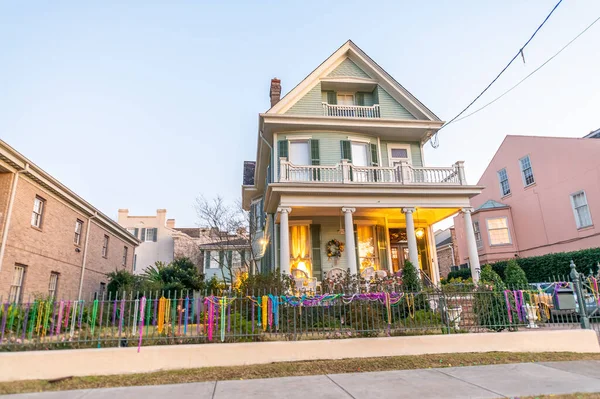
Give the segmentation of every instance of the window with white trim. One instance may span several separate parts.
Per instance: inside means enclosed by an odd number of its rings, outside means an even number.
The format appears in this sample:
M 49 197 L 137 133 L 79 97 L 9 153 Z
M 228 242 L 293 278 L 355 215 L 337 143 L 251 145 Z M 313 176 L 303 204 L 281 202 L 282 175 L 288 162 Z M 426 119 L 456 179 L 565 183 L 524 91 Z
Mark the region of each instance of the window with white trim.
M 535 183 L 535 181 L 533 173 L 530 159 L 529 154 L 519 160 L 521 171 L 524 186 L 526 187 Z
M 578 192 L 571 195 L 571 202 L 575 218 L 576 224 L 578 229 L 588 227 L 593 225 L 591 215 L 586 195 L 584 190 Z
M 80 245 L 81 240 L 81 236 L 83 224 L 84 222 L 78 219 L 76 221 L 75 227 L 74 238 L 74 242 L 76 245 Z
M 394 167 L 398 165 L 402 162 L 412 163 L 411 158 L 410 145 L 406 144 L 401 144 L 387 143 L 388 151 L 388 158 L 390 167 Z
M 511 239 L 508 225 L 508 221 L 507 217 L 499 217 L 495 218 L 486 219 L 489 241 L 490 245 L 504 245 L 511 244 Z
M 505 167 L 497 172 L 498 177 L 500 186 L 500 190 L 501 194 L 502 197 L 510 194 L 511 192 L 507 174 L 506 169 Z
M 482 238 L 480 230 L 479 221 L 474 221 L 473 224 L 474 233 L 477 245 L 478 248 L 484 247 L 483 246 Z
M 150 241 L 154 241 L 154 239 L 155 231 L 158 229 L 154 228 L 147 228 L 145 231 L 145 240 L 143 240 L 147 242 Z
M 310 141 L 306 140 L 298 141 L 300 140 L 289 140 L 289 162 L 295 165 L 311 165 L 309 142 Z
M 56 297 L 58 282 L 59 274 L 55 272 L 51 272 L 50 276 L 49 285 L 49 296 L 50 298 L 54 298 Z
M 34 200 L 34 205 L 32 214 L 31 223 L 32 226 L 37 228 L 41 228 L 44 209 L 45 207 L 45 201 L 43 198 L 36 196 Z
M 104 235 L 103 242 L 102 252 L 102 256 L 105 258 L 107 258 L 108 247 L 109 241 L 109 237 L 108 235 Z
M 25 271 L 25 266 L 21 265 L 15 265 L 13 273 L 13 277 L 9 293 L 9 299 L 8 297 L 10 303 L 17 303 L 20 301 Z

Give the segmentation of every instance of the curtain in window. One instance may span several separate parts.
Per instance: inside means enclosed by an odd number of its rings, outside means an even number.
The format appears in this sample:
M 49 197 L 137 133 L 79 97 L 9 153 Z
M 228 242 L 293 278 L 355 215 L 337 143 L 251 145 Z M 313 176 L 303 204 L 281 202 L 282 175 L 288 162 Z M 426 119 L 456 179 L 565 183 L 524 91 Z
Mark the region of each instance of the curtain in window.
M 291 255 L 293 259 L 292 264 L 292 270 L 296 269 L 301 270 L 309 277 L 311 277 L 310 250 L 310 234 L 308 225 L 290 226 L 290 243 Z

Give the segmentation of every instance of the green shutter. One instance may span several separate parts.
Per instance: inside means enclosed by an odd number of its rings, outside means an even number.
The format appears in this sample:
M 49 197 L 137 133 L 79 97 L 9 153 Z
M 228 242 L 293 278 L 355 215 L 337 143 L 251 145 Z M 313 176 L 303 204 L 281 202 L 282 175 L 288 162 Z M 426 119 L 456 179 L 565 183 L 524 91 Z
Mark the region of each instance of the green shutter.
M 288 147 L 288 141 L 286 140 L 279 140 L 278 143 L 278 155 L 280 158 L 285 157 L 283 158 L 288 158 L 289 154 Z
M 233 252 L 231 251 L 227 251 L 227 266 L 228 268 L 232 268 L 233 266 Z
M 153 230 L 153 241 L 156 242 L 157 242 L 157 230 L 159 229 L 155 228 Z
M 223 250 L 219 251 L 219 267 L 222 268 L 224 264 L 224 263 L 225 254 Z
M 370 144 L 371 152 L 371 166 L 379 166 L 378 157 L 377 145 L 375 144 Z
M 319 144 L 319 140 L 313 139 L 311 139 L 310 142 L 311 160 L 311 164 L 314 165 L 320 165 L 320 157 Z
M 360 92 L 358 92 L 355 94 L 356 104 L 358 106 L 364 106 L 365 104 L 365 100 L 364 102 L 365 96 L 364 98 L 364 93 Z
M 255 216 L 255 208 L 254 204 L 251 204 L 249 214 L 249 223 L 250 231 L 252 232 L 256 232 L 258 227 L 257 225 L 256 227 Z
M 331 105 L 333 105 L 337 104 L 337 96 L 336 92 L 332 91 L 328 91 L 327 94 L 327 103 Z
M 138 238 L 139 228 L 135 228 L 134 231 L 134 235 L 137 239 Z
M 340 140 L 341 148 L 341 159 L 344 159 L 350 161 L 348 162 L 352 162 L 351 147 L 351 142 L 348 140 L 342 140 L 341 142 Z
M 388 267 L 387 247 L 386 230 L 384 226 L 376 225 L 376 234 L 377 240 L 378 250 L 380 265 L 380 270 L 388 271 Z
M 140 238 L 142 242 L 144 242 L 146 238 L 146 229 L 144 228 L 141 229 L 141 234 Z
M 371 166 L 375 167 L 379 166 L 378 157 L 377 145 L 375 144 L 370 144 L 371 154 Z M 372 170 L 373 176 L 373 181 L 378 181 L 378 171 L 376 170 Z
M 265 222 L 265 217 L 266 215 L 264 211 L 264 196 L 260 201 L 260 207 L 259 211 L 260 219 L 260 226 L 261 230 L 264 230 Z
M 317 278 L 319 281 L 322 280 L 322 275 L 321 252 L 321 242 L 320 225 L 316 224 L 312 224 L 310 227 L 312 251 L 312 276 Z
M 310 146 L 311 164 L 314 165 L 320 165 L 320 157 L 319 140 L 311 139 L 310 141 L 309 139 Z M 313 181 L 320 181 L 320 171 L 319 169 L 315 169 L 312 171 L 313 175 Z
M 241 264 L 244 265 L 246 264 L 245 249 L 241 249 L 243 250 L 240 250 L 240 254 Z

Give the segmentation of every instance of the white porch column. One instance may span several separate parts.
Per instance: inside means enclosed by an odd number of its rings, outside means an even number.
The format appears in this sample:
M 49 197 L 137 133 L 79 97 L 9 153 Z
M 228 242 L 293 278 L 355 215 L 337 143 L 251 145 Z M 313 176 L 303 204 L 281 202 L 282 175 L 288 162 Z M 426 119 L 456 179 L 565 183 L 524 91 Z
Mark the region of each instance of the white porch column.
M 417 241 L 415 233 L 415 229 L 413 215 L 415 208 L 403 208 L 403 212 L 406 218 L 406 228 L 408 245 L 409 255 L 409 259 L 418 272 L 419 269 Z
M 355 208 L 342 208 L 342 212 L 344 213 L 345 228 L 346 251 L 348 258 L 348 267 L 351 274 L 358 274 L 357 262 L 356 257 L 356 244 L 354 238 L 354 231 L 353 218 L 352 213 L 355 212 Z
M 469 260 L 473 282 L 478 282 L 480 273 L 480 265 L 475 234 L 474 231 L 471 214 L 473 208 L 463 208 L 462 212 L 464 216 L 465 230 Z
M 287 275 L 291 274 L 290 265 L 290 252 L 289 233 L 289 229 L 288 216 L 292 209 L 288 207 L 282 207 L 277 209 L 280 214 L 280 235 L 279 239 L 280 251 L 280 272 Z

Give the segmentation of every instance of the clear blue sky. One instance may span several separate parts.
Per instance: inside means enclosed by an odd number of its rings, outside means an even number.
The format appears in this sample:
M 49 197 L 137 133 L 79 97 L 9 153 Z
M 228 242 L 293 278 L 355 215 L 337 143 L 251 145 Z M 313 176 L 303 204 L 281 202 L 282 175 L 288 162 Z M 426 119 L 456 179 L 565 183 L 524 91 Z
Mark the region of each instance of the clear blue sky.
M 108 0 L 93 5 L 82 1 L 41 2 L 3 1 L 0 6 L 0 137 L 104 212 L 116 218 L 117 208 L 129 208 L 133 214 L 153 214 L 157 208 L 166 208 L 179 227 L 197 223 L 193 202 L 198 193 L 211 197 L 219 194 L 232 201 L 239 199 L 243 160 L 255 159 L 258 113 L 267 110 L 270 78 L 280 77 L 285 94 L 349 38 L 445 121 L 465 106 L 502 68 L 552 8 L 556 0 L 458 1 L 419 2 L 312 1 L 283 2 L 179 2 L 129 1 L 127 5 Z M 506 133 L 579 137 L 600 126 L 600 22 L 559 57 L 502 100 L 477 115 L 448 128 L 440 133 L 440 147 L 435 151 L 427 144 L 426 161 L 429 165 L 446 165 L 465 159 L 468 179 L 475 184 Z M 525 52 L 527 63 L 517 62 L 483 100 L 490 100 L 541 64 L 600 14 L 600 0 L 565 0 Z

